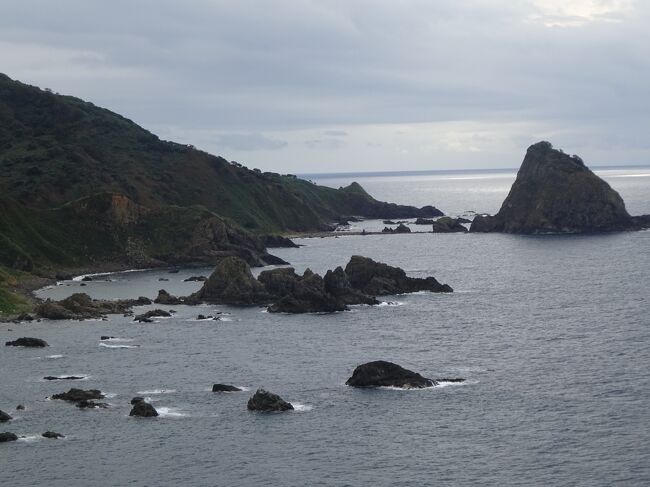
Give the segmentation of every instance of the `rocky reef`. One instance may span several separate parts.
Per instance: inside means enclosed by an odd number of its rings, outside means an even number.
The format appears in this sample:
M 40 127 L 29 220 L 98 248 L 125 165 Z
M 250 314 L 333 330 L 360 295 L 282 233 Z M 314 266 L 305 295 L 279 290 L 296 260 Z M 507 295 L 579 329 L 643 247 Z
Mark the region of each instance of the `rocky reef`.
M 530 146 L 508 195 L 496 216 L 477 215 L 472 223 L 470 232 L 497 232 L 527 234 L 607 232 L 638 229 L 644 226 L 644 217 L 634 217 L 630 216 L 620 195 L 605 182 L 591 171 L 577 155 L 570 156 L 555 148 L 548 142 L 543 141 Z
M 420 278 L 407 277 L 404 270 L 384 264 L 362 256 L 352 256 L 345 269 L 338 267 L 334 270 L 329 270 L 323 277 L 307 269 L 302 275 L 298 275 L 293 268 L 280 268 L 261 272 L 257 280 L 253 275 L 247 263 L 241 259 L 230 257 L 219 263 L 213 273 L 198 292 L 187 298 L 186 302 L 206 302 L 216 304 L 243 305 L 267 305 L 270 312 L 302 313 L 311 312 L 332 312 L 346 310 L 349 305 L 362 304 L 372 305 L 378 303 L 375 296 L 381 295 L 407 293 L 419 291 L 444 292 L 454 292 L 450 286 L 439 283 L 434 277 Z
M 108 314 L 117 314 L 129 312 L 133 306 L 147 305 L 152 303 L 150 299 L 143 297 L 137 299 L 115 300 L 94 300 L 88 295 L 84 293 L 76 293 L 64 299 L 57 302 L 49 299 L 36 307 L 36 313 L 39 317 L 54 320 L 74 320 L 93 319 L 100 318 Z

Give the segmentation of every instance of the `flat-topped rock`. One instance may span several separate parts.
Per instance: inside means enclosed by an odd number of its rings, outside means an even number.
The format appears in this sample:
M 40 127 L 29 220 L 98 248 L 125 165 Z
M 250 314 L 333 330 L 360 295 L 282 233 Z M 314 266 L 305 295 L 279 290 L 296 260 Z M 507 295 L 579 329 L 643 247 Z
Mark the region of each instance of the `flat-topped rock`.
M 242 389 L 232 385 L 222 384 L 214 384 L 212 388 L 212 392 L 238 392 L 242 391 Z
M 18 440 L 18 436 L 16 434 L 9 432 L 3 432 L 5 433 L 0 433 L 0 443 L 16 441 Z
M 417 373 L 390 362 L 384 361 L 373 361 L 356 367 L 351 377 L 346 381 L 346 385 L 354 387 L 393 387 L 409 389 L 430 387 L 435 385 L 435 381 L 424 377 Z
M 27 337 L 23 337 L 17 339 L 13 341 L 8 341 L 4 344 L 7 346 L 15 346 L 28 347 L 39 348 L 46 347 L 49 345 L 44 340 L 37 338 Z
M 94 389 L 88 390 L 84 390 L 75 388 L 71 388 L 68 392 L 61 393 L 52 395 L 52 399 L 63 400 L 71 402 L 76 402 L 92 400 L 97 399 L 102 399 L 106 396 L 99 390 Z

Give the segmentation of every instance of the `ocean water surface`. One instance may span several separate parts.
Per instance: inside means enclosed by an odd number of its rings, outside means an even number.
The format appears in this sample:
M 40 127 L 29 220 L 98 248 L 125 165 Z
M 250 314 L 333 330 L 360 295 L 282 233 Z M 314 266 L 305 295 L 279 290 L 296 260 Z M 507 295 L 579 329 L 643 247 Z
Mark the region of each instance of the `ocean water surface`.
M 402 267 L 412 276 L 432 275 L 455 288 L 453 294 L 420 293 L 385 297 L 382 306 L 359 306 L 343 313 L 299 315 L 271 314 L 260 308 L 160 306 L 177 311 L 172 318 L 137 325 L 131 318 L 113 314 L 107 321 L 7 323 L 0 328 L 1 341 L 35 335 L 51 344 L 47 349 L 1 348 L 0 353 L 0 408 L 16 418 L 0 428 L 24 436 L 19 442 L 0 445 L 3 486 L 108 486 L 311 485 L 334 486 L 505 485 L 648 485 L 650 481 L 650 299 L 650 231 L 606 235 L 533 237 L 490 234 L 424 234 L 348 236 L 296 240 L 303 248 L 272 250 L 301 271 L 308 267 L 317 272 L 345 264 L 351 255 L 360 254 Z M 448 177 L 442 175 L 354 177 L 376 198 L 417 205 L 434 204 L 450 215 L 497 211 L 515 176 L 498 172 Z M 85 284 L 70 281 L 39 291 L 40 296 L 59 299 L 79 290 L 100 298 L 154 297 L 160 287 L 179 295 L 197 290 L 201 283 L 182 282 L 187 276 L 210 273 L 210 269 L 187 269 L 175 274 L 160 270 L 116 274 Z M 343 384 L 358 364 L 377 359 L 390 360 L 430 377 L 464 377 L 466 383 L 413 391 L 352 389 Z M 650 170 L 629 169 L 601 173 L 624 198 L 631 213 L 650 213 Z M 109 409 L 85 411 L 47 397 L 72 387 L 97 388 L 108 394 Z M 294 412 L 275 414 L 248 413 L 245 403 L 257 387 L 267 388 L 297 406 Z M 154 420 L 129 418 L 131 397 L 146 395 L 162 415 Z M 214 394 L 210 388 L 216 381 L 245 387 L 244 393 Z M 43 381 L 46 375 L 84 375 L 84 381 Z M 64 440 L 48 440 L 38 436 L 49 429 L 68 435 Z M 352 179 L 345 177 L 318 179 L 320 184 L 344 185 Z M 220 321 L 197 321 L 197 314 L 225 313 Z M 100 342 L 101 334 L 117 338 Z

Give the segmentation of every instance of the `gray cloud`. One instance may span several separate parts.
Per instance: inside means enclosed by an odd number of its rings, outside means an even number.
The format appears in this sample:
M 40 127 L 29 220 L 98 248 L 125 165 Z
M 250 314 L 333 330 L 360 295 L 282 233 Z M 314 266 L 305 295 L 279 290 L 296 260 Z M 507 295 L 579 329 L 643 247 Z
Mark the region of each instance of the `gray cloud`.
M 117 111 L 147 127 L 172 127 L 164 135 L 265 169 L 310 172 L 306 164 L 338 170 L 421 168 L 456 166 L 517 165 L 524 150 L 521 143 L 546 136 L 569 151 L 582 153 L 595 162 L 641 163 L 650 160 L 647 144 L 650 73 L 650 5 L 640 0 L 486 0 L 446 1 L 412 0 L 405 5 L 391 0 L 261 1 L 191 0 L 187 2 L 171 1 L 33 0 L 29 2 L 6 2 L 0 9 L 0 58 L 7 75 L 63 93 L 76 95 Z M 331 149 L 345 136 L 345 144 L 338 144 L 337 161 L 332 161 Z M 373 150 L 373 137 L 381 144 L 381 150 Z M 274 133 L 278 140 L 261 134 Z
M 247 134 L 233 133 L 217 135 L 215 141 L 218 146 L 227 149 L 232 149 L 236 151 L 278 150 L 284 148 L 289 144 L 285 141 L 269 138 L 259 133 L 249 133 Z

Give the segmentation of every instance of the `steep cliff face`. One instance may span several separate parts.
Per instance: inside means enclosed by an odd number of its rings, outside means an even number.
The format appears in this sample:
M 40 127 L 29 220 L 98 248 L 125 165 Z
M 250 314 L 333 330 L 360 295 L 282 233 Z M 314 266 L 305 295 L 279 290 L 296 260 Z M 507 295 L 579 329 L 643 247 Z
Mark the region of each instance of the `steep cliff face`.
M 627 211 L 621 196 L 604 181 L 587 168 L 582 160 L 576 156 L 570 156 L 553 148 L 549 142 L 540 142 L 529 147 L 516 179 L 499 212 L 494 216 L 477 216 L 471 226 L 472 232 L 498 232 L 528 234 L 605 232 L 631 229 L 637 226 L 634 220 Z

